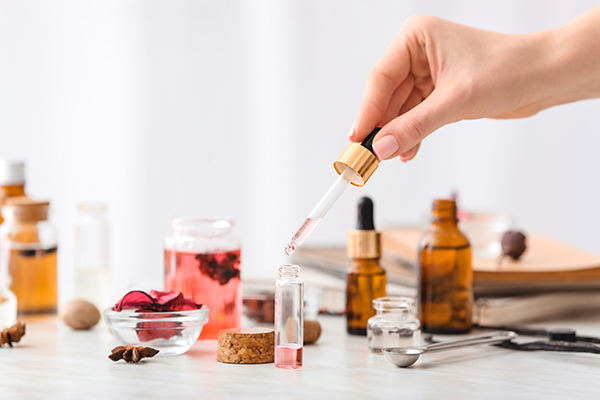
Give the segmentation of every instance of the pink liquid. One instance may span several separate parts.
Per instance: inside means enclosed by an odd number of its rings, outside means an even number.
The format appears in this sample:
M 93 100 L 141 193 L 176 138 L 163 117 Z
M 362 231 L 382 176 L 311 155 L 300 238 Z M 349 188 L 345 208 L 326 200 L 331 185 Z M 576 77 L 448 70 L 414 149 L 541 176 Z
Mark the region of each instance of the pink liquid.
M 312 218 L 307 218 L 303 225 L 300 228 L 293 237 L 291 242 L 286 246 L 285 253 L 289 256 L 295 253 L 296 248 L 303 244 L 308 237 L 319 223 L 321 220 L 319 217 L 318 219 Z
M 216 339 L 220 330 L 241 326 L 242 306 L 242 287 L 240 279 L 240 250 L 235 251 L 205 254 L 177 252 L 172 250 L 165 250 L 165 289 L 183 293 L 187 297 L 193 297 L 195 302 L 209 308 L 209 320 L 203 327 L 200 339 Z
M 275 351 L 274 359 L 276 367 L 280 368 L 291 369 L 297 369 L 302 368 L 303 356 L 303 347 L 299 346 L 298 347 L 284 346 L 276 346 Z

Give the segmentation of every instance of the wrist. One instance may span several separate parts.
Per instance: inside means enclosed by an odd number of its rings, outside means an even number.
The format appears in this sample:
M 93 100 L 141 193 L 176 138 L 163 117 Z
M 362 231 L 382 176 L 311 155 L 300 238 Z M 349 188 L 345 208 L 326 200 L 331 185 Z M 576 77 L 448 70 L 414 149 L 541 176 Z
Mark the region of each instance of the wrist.
M 547 83 L 556 90 L 558 104 L 593 98 L 600 97 L 600 39 L 600 30 L 595 26 L 587 26 L 576 19 L 568 24 L 542 33 L 547 36 L 547 50 L 550 63 L 549 67 L 550 72 L 549 77 L 553 80 Z

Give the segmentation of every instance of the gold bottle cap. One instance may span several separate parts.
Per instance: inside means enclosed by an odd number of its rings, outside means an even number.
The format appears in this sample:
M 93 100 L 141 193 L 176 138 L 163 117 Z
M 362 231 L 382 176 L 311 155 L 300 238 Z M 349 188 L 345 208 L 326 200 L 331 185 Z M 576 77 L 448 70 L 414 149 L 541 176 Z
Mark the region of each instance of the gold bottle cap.
M 372 230 L 350 230 L 348 236 L 347 256 L 354 259 L 359 258 L 367 259 L 372 258 L 380 258 L 382 253 L 382 249 L 381 236 L 379 232 Z
M 350 168 L 355 171 L 357 175 L 351 184 L 355 186 L 362 187 L 368 180 L 378 167 L 379 163 L 377 157 L 370 151 L 368 149 L 357 143 L 351 143 L 334 163 L 334 168 L 340 175 L 344 172 L 346 168 Z
M 373 140 L 381 128 L 375 128 L 363 141 L 361 144 L 355 143 L 351 143 L 344 151 L 334 164 L 335 169 L 341 176 L 348 167 L 358 174 L 351 182 L 354 185 L 362 188 L 378 167 L 379 162 L 373 151 Z

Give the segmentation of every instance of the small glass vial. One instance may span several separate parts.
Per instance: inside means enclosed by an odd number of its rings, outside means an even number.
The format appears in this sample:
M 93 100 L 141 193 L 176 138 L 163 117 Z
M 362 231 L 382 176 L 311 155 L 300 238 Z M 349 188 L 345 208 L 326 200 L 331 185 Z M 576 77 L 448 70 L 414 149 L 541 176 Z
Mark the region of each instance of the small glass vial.
M 12 197 L 5 201 L 2 210 L 5 220 L 0 229 L 0 273 L 9 275 L 12 281 L 10 288 L 16 296 L 19 314 L 48 313 L 57 312 L 57 232 L 48 220 L 49 201 L 35 201 L 25 197 Z
M 382 348 L 420 346 L 420 323 L 417 317 L 412 311 L 414 304 L 414 300 L 406 297 L 384 297 L 373 300 L 373 306 L 376 311 L 376 315 L 368 320 L 367 331 L 368 345 L 370 350 L 379 354 Z
M 110 294 L 110 277 L 108 263 L 108 224 L 105 216 L 107 205 L 102 203 L 81 203 L 78 208 L 79 212 L 75 227 L 74 297 L 89 301 L 101 310 L 109 306 L 111 301 Z
M 0 330 L 2 330 L 11 327 L 17 323 L 17 302 L 15 294 L 9 289 L 9 283 L 10 279 L 7 275 L 0 274 Z
M 299 277 L 300 267 L 296 265 L 282 265 L 279 269 L 279 277 L 276 282 L 275 295 L 275 354 L 274 361 L 276 367 L 287 369 L 298 369 L 302 368 L 303 360 L 303 295 L 304 290 L 303 283 Z

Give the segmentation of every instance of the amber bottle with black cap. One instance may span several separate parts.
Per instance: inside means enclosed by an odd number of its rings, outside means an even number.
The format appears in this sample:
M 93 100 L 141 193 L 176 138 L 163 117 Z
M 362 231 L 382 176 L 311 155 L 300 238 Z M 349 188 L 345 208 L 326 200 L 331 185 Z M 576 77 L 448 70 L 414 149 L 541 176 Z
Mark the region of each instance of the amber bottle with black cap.
M 471 249 L 468 239 L 459 229 L 456 213 L 456 204 L 454 200 L 435 200 L 433 204 L 432 220 L 430 228 L 424 233 L 419 245 L 419 262 L 420 268 L 419 291 L 419 306 L 422 331 L 429 333 L 465 333 L 470 331 L 472 327 L 473 289 L 473 279 Z
M 368 319 L 376 314 L 372 304 L 374 299 L 386 296 L 386 271 L 380 266 L 381 246 L 380 233 L 375 231 L 373 219 L 373 202 L 369 197 L 364 197 L 359 200 L 357 225 L 356 229 L 350 231 L 347 250 L 348 256 L 354 260 L 347 273 L 346 307 L 347 327 L 347 333 L 366 336 Z

